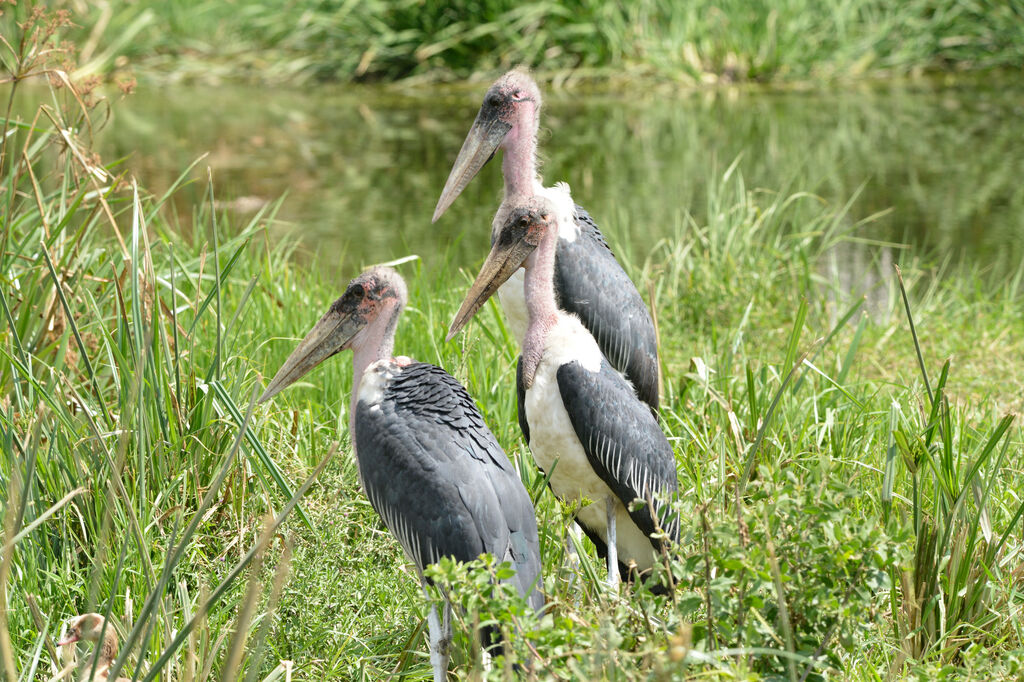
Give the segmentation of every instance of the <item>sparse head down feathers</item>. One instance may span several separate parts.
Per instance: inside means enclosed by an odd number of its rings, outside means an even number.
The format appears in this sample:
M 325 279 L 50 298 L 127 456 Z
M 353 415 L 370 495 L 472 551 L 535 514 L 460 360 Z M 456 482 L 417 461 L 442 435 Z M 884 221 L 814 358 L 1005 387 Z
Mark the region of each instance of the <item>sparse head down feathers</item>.
M 345 349 L 352 348 L 357 358 L 357 381 L 361 374 L 361 370 L 380 357 L 390 356 L 397 321 L 408 299 L 407 287 L 401 276 L 390 267 L 379 266 L 368 269 L 350 281 L 341 297 L 335 300 L 314 327 L 303 339 L 275 375 L 260 398 L 260 402 L 265 402 L 282 390 L 299 379 L 328 358 Z
M 503 235 L 522 233 L 522 237 L 535 246 L 539 244 L 540 239 L 552 229 L 558 229 L 554 218 L 556 210 L 551 201 L 541 195 L 535 195 L 526 199 L 511 210 L 499 233 L 499 239 L 508 238 Z
M 394 297 L 403 307 L 408 299 L 408 293 L 406 283 L 399 273 L 391 267 L 383 266 L 374 266 L 364 271 L 349 283 L 346 293 L 361 287 L 369 299 Z
M 485 98 L 485 103 L 488 98 L 495 97 L 517 101 L 532 101 L 538 114 L 542 103 L 542 98 L 540 90 L 527 68 L 521 66 L 508 71 L 496 81 L 489 89 Z

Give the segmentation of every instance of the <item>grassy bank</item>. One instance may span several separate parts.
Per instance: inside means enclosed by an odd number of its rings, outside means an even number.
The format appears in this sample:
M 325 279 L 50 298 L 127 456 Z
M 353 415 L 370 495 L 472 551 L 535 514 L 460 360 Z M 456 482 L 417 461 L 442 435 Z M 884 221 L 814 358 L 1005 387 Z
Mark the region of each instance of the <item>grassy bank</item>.
M 708 0 L 683 3 L 672 0 L 643 0 L 628 3 L 594 0 L 516 2 L 512 0 L 438 2 L 434 0 L 375 0 L 353 3 L 332 0 L 316 3 L 221 2 L 208 0 L 79 3 L 75 0 L 56 1 L 76 13 L 78 44 L 83 47 L 83 68 L 90 73 L 108 73 L 130 67 L 143 76 L 210 81 L 242 79 L 269 82 L 487 78 L 515 64 L 527 64 L 560 82 L 578 78 L 601 80 L 644 77 L 690 84 L 741 81 L 772 82 L 815 81 L 1024 66 L 1024 4 L 1019 0 L 911 0 L 903 3 L 880 0 L 791 0 L 780 3 Z M 8 10 L 9 17 L 28 10 Z
M 400 266 L 412 297 L 398 331 L 396 351 L 444 366 L 465 383 L 536 497 L 550 615 L 526 625 L 512 652 L 539 651 L 538 678 L 661 679 L 758 677 L 867 679 L 949 673 L 985 680 L 1021 673 L 1022 433 L 1006 414 L 1020 409 L 1024 327 L 1020 296 L 1023 269 L 998 282 L 965 267 L 929 269 L 903 261 L 906 300 L 891 269 L 882 270 L 869 304 L 849 298 L 826 266 L 850 231 L 843 209 L 807 196 L 749 192 L 735 167 L 708 182 L 702 222 L 675 208 L 673 234 L 646 253 L 630 253 L 626 216 L 608 216 L 613 246 L 657 312 L 664 363 L 664 425 L 675 445 L 685 523 L 682 542 L 663 567 L 678 584 L 671 597 L 605 593 L 592 551 L 583 553 L 583 573 L 574 587 L 562 556 L 565 513 L 539 482 L 517 429 L 512 389 L 514 348 L 493 305 L 454 344 L 441 341 L 476 263 L 453 262 L 444 253 Z M 49 680 L 60 667 L 48 648 L 65 617 L 88 610 L 109 611 L 125 634 L 123 674 L 145 680 L 282 679 L 326 680 L 428 678 L 422 594 L 396 543 L 373 513 L 359 488 L 345 430 L 350 364 L 342 355 L 267 406 L 252 408 L 252 397 L 345 284 L 322 276 L 320 264 L 296 264 L 287 246 L 267 240 L 272 208 L 241 225 L 215 209 L 216 187 L 187 216 L 167 210 L 167 200 L 109 172 L 76 135 L 97 112 L 63 87 L 33 120 L 5 121 L 0 246 L 0 487 L 4 524 L 0 572 L 0 660 L 8 679 Z M 454 658 L 460 677 L 482 670 L 469 631 L 480 618 L 510 624 L 516 605 L 488 588 L 486 572 L 443 566 L 438 573 L 464 604 Z M 283 520 L 266 531 L 267 514 Z

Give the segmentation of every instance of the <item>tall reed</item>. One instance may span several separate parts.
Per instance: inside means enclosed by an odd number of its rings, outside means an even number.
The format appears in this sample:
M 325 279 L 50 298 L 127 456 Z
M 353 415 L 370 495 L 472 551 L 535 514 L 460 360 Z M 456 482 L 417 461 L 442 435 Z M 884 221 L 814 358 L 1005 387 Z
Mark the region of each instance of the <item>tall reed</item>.
M 210 621 L 219 626 L 236 602 L 245 604 L 233 650 L 243 651 L 252 612 L 263 599 L 257 582 L 243 598 L 234 583 L 256 557 L 273 565 L 288 558 L 270 541 L 329 460 L 329 455 L 296 490 L 263 448 L 253 415 L 256 375 L 226 371 L 239 364 L 240 322 L 253 287 L 238 282 L 235 266 L 259 232 L 263 216 L 239 231 L 219 223 L 212 211 L 196 217 L 210 232 L 191 243 L 168 239 L 159 198 L 147 196 L 134 180 L 116 176 L 93 152 L 88 141 L 103 112 L 93 83 L 78 84 L 69 76 L 75 49 L 60 40 L 70 21 L 66 13 L 36 9 L 27 14 L 15 34 L 5 34 L 2 46 L 10 93 L 0 151 L 4 211 L 0 247 L 0 304 L 4 320 L 0 346 L 0 495 L 3 500 L 4 532 L 0 562 L 0 657 L 8 679 L 30 679 L 45 668 L 56 674 L 62 664 L 49 642 L 66 616 L 97 610 L 117 622 L 132 624 L 110 675 L 129 669 L 135 679 L 175 678 L 208 679 L 217 671 L 218 643 L 191 653 L 191 664 L 178 655 L 193 629 L 209 634 Z M 33 79 L 50 82 L 50 102 L 39 106 L 30 122 L 11 117 L 23 83 Z M 224 575 L 195 551 L 204 536 L 235 535 L 222 557 L 235 567 Z M 239 666 L 236 655 L 224 672 L 224 680 L 260 672 Z M 250 540 L 259 513 L 272 514 L 263 534 Z

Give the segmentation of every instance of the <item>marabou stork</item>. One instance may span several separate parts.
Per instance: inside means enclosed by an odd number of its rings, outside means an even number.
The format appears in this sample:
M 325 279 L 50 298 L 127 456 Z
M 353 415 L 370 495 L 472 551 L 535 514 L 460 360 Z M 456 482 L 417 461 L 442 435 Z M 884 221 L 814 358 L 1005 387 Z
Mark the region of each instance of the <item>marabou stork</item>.
M 511 208 L 478 275 L 450 327 L 448 339 L 458 332 L 481 306 L 514 273 L 525 266 L 525 297 L 528 321 L 517 369 L 517 386 L 520 426 L 539 467 L 550 473 L 549 485 L 554 493 L 567 503 L 588 499 L 596 503 L 579 509 L 576 520 L 603 556 L 608 556 L 609 581 L 614 585 L 630 561 L 641 574 L 650 569 L 668 539 L 678 541 L 679 525 L 669 504 L 679 490 L 673 450 L 649 408 L 635 396 L 629 382 L 609 364 L 593 337 L 576 316 L 557 309 L 554 283 L 560 232 L 556 220 L 560 210 L 542 197 L 533 197 L 520 206 Z
M 349 423 L 360 479 L 369 501 L 415 565 L 425 590 L 424 568 L 445 556 L 468 562 L 484 552 L 511 563 L 517 572 L 511 580 L 536 611 L 543 607 L 543 597 L 537 587 L 541 570 L 537 524 L 531 500 L 521 481 L 466 389 L 441 368 L 392 354 L 396 324 L 407 300 L 406 284 L 391 268 L 375 267 L 357 276 L 295 349 L 259 399 L 263 403 L 332 355 L 350 347 L 353 351 L 353 381 Z M 435 681 L 445 680 L 451 636 L 450 603 L 446 602 L 443 624 L 434 607 L 429 615 L 430 652 Z
M 506 73 L 491 86 L 452 168 L 433 215 L 435 223 L 498 149 L 503 149 L 504 198 L 492 223 L 492 244 L 513 208 L 534 195 L 548 198 L 554 206 L 559 231 L 554 270 L 555 297 L 560 309 L 578 316 L 612 366 L 629 378 L 638 396 L 656 412 L 659 404 L 659 367 L 656 335 L 651 316 L 635 286 L 624 272 L 590 214 L 574 202 L 565 183 L 545 188 L 537 170 L 537 135 L 541 105 L 541 91 L 527 72 L 517 69 Z M 527 324 L 521 276 L 517 275 L 498 295 L 512 331 L 521 343 Z

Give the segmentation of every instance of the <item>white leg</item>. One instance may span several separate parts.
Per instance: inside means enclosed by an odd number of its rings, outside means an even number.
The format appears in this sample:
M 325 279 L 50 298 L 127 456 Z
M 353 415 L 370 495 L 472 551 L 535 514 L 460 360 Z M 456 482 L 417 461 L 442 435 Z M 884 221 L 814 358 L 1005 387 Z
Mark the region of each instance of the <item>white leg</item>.
M 449 646 L 451 639 L 451 608 L 446 599 L 444 610 L 444 618 L 443 625 L 439 618 L 436 605 L 432 605 L 428 618 L 430 645 L 430 657 L 434 674 L 434 682 L 445 682 L 447 678 L 447 672 L 449 656 Z
M 606 540 L 607 548 L 608 574 L 608 580 L 609 584 L 613 589 L 617 589 L 620 580 L 617 556 L 616 535 L 616 499 L 609 495 L 606 499 L 607 529 L 607 536 Z
M 449 653 L 450 645 L 453 639 L 452 608 L 450 601 L 446 597 L 445 601 L 442 631 L 446 669 Z

